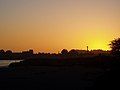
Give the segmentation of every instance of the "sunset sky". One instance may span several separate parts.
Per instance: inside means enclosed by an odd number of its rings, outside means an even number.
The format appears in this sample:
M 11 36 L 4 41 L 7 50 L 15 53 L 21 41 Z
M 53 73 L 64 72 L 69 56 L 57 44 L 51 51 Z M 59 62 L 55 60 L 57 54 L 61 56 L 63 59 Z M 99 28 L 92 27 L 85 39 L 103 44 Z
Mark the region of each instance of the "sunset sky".
M 36 53 L 37 51 L 44 52 L 57 52 L 64 48 L 69 49 L 67 50 L 74 49 L 86 49 L 87 44 L 88 45 L 90 50 L 93 49 L 99 49 L 108 50 L 109 48 L 108 44 L 115 38 L 120 37 L 120 0 L 0 0 L 0 49 L 4 49 L 5 50 L 9 49 L 15 51 L 21 51 L 23 50 L 34 49 Z

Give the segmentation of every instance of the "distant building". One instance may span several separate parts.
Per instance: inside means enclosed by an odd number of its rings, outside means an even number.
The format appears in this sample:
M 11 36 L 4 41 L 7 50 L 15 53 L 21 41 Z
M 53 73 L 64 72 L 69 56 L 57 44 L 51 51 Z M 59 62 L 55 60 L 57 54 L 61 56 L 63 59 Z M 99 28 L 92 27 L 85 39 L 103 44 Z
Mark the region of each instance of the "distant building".
M 90 52 L 96 55 L 101 54 L 110 54 L 110 51 L 106 51 L 99 49 L 97 50 L 91 50 Z
M 22 54 L 33 54 L 35 52 L 31 49 L 28 51 L 22 51 Z

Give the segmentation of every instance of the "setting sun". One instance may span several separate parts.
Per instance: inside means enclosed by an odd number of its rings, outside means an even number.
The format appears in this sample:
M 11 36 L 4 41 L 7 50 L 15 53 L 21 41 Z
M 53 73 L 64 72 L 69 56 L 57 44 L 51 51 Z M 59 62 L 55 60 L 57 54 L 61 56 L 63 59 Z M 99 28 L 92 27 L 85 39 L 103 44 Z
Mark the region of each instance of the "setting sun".
M 91 46 L 92 49 L 100 49 L 105 50 L 109 50 L 109 46 L 107 46 L 108 44 L 104 42 L 95 41 L 94 43 L 93 41 L 93 44 Z

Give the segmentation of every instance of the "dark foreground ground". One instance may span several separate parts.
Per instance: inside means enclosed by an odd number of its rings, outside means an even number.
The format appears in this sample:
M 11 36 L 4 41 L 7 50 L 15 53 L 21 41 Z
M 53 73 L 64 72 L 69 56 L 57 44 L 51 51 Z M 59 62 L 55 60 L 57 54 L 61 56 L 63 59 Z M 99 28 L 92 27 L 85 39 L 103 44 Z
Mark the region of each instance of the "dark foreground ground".
M 85 67 L 76 66 L 68 67 L 53 67 L 41 66 L 37 67 L 33 66 L 35 67 L 17 68 L 7 68 L 1 69 L 0 74 L 0 88 L 2 89 L 6 89 L 10 90 L 14 89 L 18 90 L 26 89 L 24 90 L 31 89 L 33 90 L 40 89 L 38 90 L 43 89 L 41 90 L 48 89 L 57 89 L 55 90 L 62 89 L 74 89 L 74 90 L 79 89 L 83 90 L 92 87 L 94 83 L 93 83 L 96 78 L 104 72 L 98 69 L 89 68 Z
M 72 65 L 58 65 L 41 66 L 29 66 L 31 61 L 26 61 L 29 62 L 29 65 L 25 66 L 27 65 L 21 64 L 24 66 L 14 67 L 14 65 L 13 63 L 13 67 L 5 68 L 0 68 L 0 90 L 70 90 L 104 90 L 102 89 L 109 90 L 109 89 L 116 90 L 120 90 L 120 73 L 119 75 L 120 69 L 120 64 L 116 62 L 111 64 L 104 64 L 106 63 L 98 64 L 104 59 L 100 59 L 100 61 L 93 66 L 92 64 L 83 64 L 76 65 L 78 64 Z M 106 59 L 105 57 L 105 60 L 102 62 L 105 62 Z M 91 62 L 94 63 L 94 62 L 95 61 Z M 103 65 L 103 67 L 100 66 Z M 108 61 L 106 62 L 107 63 L 108 63 Z M 33 65 L 33 61 L 32 64 Z M 34 64 L 36 65 L 36 63 Z M 112 65 L 112 67 L 110 66 Z M 118 60 L 119 62 L 119 59 Z
M 100 90 L 105 89 L 107 90 L 112 88 L 115 90 L 119 90 L 119 82 L 116 82 L 120 80 L 119 77 L 119 71 L 114 71 L 104 70 L 100 68 L 89 67 L 79 66 L 75 65 L 77 66 L 63 66 L 59 67 L 55 66 L 39 66 L 27 67 L 9 68 L 1 68 L 0 71 L 0 90 L 70 90 Z

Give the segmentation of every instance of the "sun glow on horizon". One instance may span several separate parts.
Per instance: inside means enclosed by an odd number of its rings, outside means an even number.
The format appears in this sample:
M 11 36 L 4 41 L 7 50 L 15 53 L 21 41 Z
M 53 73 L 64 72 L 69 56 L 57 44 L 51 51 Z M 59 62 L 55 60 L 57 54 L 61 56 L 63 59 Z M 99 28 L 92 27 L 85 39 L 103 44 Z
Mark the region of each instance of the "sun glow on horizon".
M 109 46 L 106 45 L 108 44 L 97 42 L 96 42 L 91 45 L 91 49 L 93 50 L 96 49 L 94 50 L 98 49 L 105 50 L 110 50 Z

